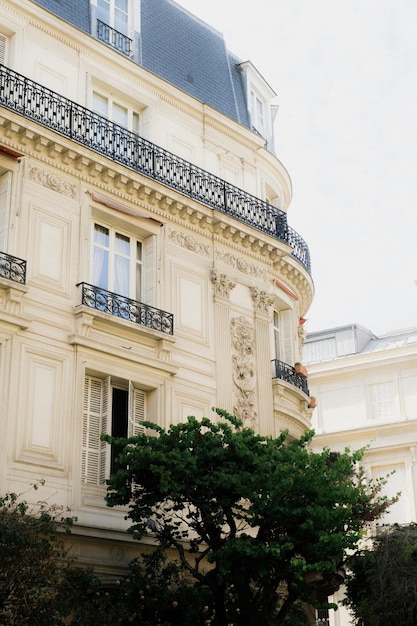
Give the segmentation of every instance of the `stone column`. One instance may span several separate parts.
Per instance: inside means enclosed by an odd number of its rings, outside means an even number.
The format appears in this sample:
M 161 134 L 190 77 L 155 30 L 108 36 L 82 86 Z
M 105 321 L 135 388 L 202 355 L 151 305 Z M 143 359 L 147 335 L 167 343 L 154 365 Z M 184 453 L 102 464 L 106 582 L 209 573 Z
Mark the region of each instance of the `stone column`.
M 229 298 L 231 290 L 236 286 L 236 282 L 225 274 L 213 269 L 211 273 L 211 277 L 214 288 L 214 318 L 215 340 L 216 374 L 217 398 L 217 408 L 224 409 L 233 414 L 232 389 L 231 350 L 230 323 L 230 307 Z
M 266 434 L 275 435 L 274 428 L 273 394 L 272 383 L 271 355 L 270 334 L 271 317 L 270 310 L 274 302 L 274 295 L 253 286 L 251 290 L 255 314 L 255 343 L 257 371 L 257 390 L 259 414 L 258 421 L 258 429 L 261 434 Z

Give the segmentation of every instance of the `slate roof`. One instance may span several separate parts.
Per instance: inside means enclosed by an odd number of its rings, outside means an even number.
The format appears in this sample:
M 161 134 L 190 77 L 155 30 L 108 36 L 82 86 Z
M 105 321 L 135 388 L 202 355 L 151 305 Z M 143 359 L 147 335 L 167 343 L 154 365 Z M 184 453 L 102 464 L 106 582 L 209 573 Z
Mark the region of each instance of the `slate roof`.
M 172 0 L 141 0 L 141 30 L 140 37 L 141 55 L 140 64 L 144 67 L 202 102 L 207 104 L 246 127 L 250 127 L 242 77 L 238 65 L 240 61 L 227 50 L 223 35 L 187 11 Z M 95 34 L 95 28 L 91 29 L 90 20 L 89 0 L 32 0 L 54 14 L 85 32 Z
M 32 0 L 37 4 L 41 5 L 47 10 L 80 29 L 88 33 L 91 33 L 90 24 L 90 4 L 89 0 Z

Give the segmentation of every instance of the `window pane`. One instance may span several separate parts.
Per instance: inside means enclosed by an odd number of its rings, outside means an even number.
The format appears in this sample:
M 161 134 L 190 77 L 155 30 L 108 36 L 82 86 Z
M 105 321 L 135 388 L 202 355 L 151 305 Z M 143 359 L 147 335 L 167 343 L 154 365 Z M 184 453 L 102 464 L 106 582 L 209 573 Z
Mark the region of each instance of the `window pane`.
M 98 0 L 97 7 L 97 15 L 98 19 L 107 24 L 110 25 L 110 2 L 107 0 Z
M 130 241 L 129 237 L 126 236 L 119 233 L 116 233 L 115 238 L 115 252 L 118 254 L 122 254 L 126 256 L 130 256 Z
M 112 118 L 114 122 L 121 125 L 125 127 L 128 127 L 128 109 L 116 103 L 113 103 L 113 113 Z
M 92 280 L 92 284 L 103 289 L 108 289 L 108 252 L 103 249 L 98 247 L 94 247 L 93 260 L 93 273 Z
M 94 228 L 94 243 L 96 243 L 101 246 L 108 248 L 109 246 L 109 230 L 105 227 L 95 223 Z
M 108 99 L 101 95 L 96 92 L 93 92 L 93 101 L 92 103 L 94 111 L 95 111 L 101 115 L 108 117 Z
M 129 297 L 129 259 L 119 256 L 115 256 L 114 279 L 114 291 L 118 294 Z

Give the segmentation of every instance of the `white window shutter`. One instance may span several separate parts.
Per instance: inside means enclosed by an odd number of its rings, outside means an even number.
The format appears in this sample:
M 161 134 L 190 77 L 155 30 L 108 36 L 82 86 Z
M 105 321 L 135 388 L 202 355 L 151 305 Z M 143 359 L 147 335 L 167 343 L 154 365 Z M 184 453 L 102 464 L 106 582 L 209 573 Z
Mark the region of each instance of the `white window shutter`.
M 146 304 L 155 306 L 156 298 L 156 235 L 152 235 L 143 240 L 143 286 L 142 301 Z
M 108 469 L 106 465 L 107 449 L 107 443 L 100 441 L 100 436 L 103 431 L 107 433 L 110 379 L 102 379 L 91 376 L 86 376 L 84 386 L 84 400 L 82 450 L 82 475 L 84 483 L 93 484 L 102 484 L 108 474 Z
M 12 172 L 5 172 L 0 178 L 0 251 L 7 252 L 7 239 L 8 229 L 9 213 L 11 192 Z
M 128 437 L 134 436 L 144 432 L 144 428 L 143 423 L 145 419 L 146 407 L 146 395 L 144 391 L 139 389 L 136 389 L 130 381 L 129 386 L 129 405 L 128 409 L 129 413 L 128 428 Z
M 7 56 L 7 38 L 2 34 L 0 34 L 0 63 L 2 64 L 6 64 Z

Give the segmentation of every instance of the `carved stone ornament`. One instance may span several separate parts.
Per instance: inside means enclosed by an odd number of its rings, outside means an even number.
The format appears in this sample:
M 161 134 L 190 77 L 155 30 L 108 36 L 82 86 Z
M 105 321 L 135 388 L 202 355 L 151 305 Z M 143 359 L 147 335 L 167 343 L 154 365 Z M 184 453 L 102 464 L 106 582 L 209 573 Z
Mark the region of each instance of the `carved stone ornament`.
M 31 166 L 29 173 L 29 178 L 36 183 L 41 185 L 51 190 L 59 193 L 72 199 L 76 199 L 77 189 L 77 185 L 69 182 L 65 180 L 53 173 L 42 170 L 35 166 Z
M 191 236 L 175 230 L 170 229 L 168 232 L 168 236 L 171 241 L 180 246 L 188 250 L 204 256 L 209 256 L 210 250 L 209 245 L 201 243 Z
M 262 314 L 268 315 L 270 307 L 274 304 L 274 294 L 269 294 L 265 291 L 263 291 L 256 287 L 251 288 L 252 297 L 256 311 Z
M 305 329 L 304 326 L 300 325 L 299 324 L 297 331 L 298 331 L 298 335 L 301 347 L 304 345 L 306 338 L 307 334 Z
M 250 424 L 257 420 L 257 415 L 255 403 L 255 389 L 256 385 L 255 368 L 255 335 L 254 330 L 244 317 L 240 317 L 232 319 L 231 324 L 232 346 L 233 350 L 232 357 L 232 376 L 237 400 L 233 408 L 234 415 L 243 421 L 245 425 Z
M 211 273 L 211 278 L 214 285 L 215 295 L 225 298 L 228 298 L 232 289 L 236 286 L 236 281 L 230 278 L 225 274 L 213 269 Z
M 267 273 L 265 269 L 259 267 L 255 264 L 249 263 L 243 258 L 222 250 L 216 248 L 216 255 L 218 259 L 224 262 L 234 269 L 241 271 L 241 272 L 251 276 L 261 278 L 266 280 L 267 276 Z

